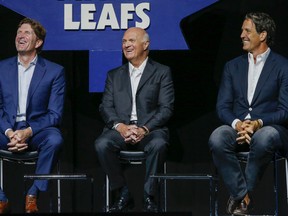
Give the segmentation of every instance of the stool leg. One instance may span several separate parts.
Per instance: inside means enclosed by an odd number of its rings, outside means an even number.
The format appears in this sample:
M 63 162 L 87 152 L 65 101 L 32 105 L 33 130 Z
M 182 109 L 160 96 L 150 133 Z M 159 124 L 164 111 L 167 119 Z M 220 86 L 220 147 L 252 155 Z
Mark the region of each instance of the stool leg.
M 163 181 L 163 185 L 164 189 L 163 187 L 164 193 L 164 212 L 168 211 L 167 210 L 167 182 L 165 178 Z M 165 161 L 164 166 L 164 171 L 163 169 L 165 175 L 167 172 L 167 164 Z
M 213 186 L 213 180 L 214 179 L 210 178 L 209 183 L 209 201 L 210 215 L 213 216 L 214 216 L 213 211 L 214 213 L 214 208 L 212 203 L 213 201 L 212 191 L 213 189 L 212 190 Z
M 275 156 L 274 157 L 274 186 L 275 202 L 275 216 L 278 216 L 278 163 Z
M 94 178 L 91 177 L 90 179 L 91 187 L 91 213 L 95 212 L 94 211 Z
M 49 191 L 49 212 L 52 213 L 53 213 L 53 192 L 52 188 L 54 188 L 51 186 L 54 186 L 53 182 L 51 182 L 50 187 L 51 187 Z
M 57 212 L 60 213 L 61 213 L 61 182 L 59 178 L 57 181 L 57 205 L 58 207 Z
M 108 175 L 106 175 L 106 179 L 105 188 L 106 189 L 105 194 L 105 211 L 108 212 L 109 210 L 110 195 L 110 193 L 109 180 Z
M 57 179 L 57 212 L 60 213 L 61 213 L 61 180 L 59 179 Z M 60 161 L 58 161 L 57 166 L 57 174 L 60 175 Z
M 285 165 L 286 179 L 286 199 L 287 203 L 286 203 L 288 206 L 288 160 L 286 157 L 285 161 Z
M 215 216 L 218 216 L 218 199 L 217 194 L 218 196 L 217 192 L 218 194 L 218 178 L 214 178 L 213 176 L 214 180 L 214 208 Z
M 0 158 L 0 176 L 1 174 L 0 179 L 0 187 L 3 189 L 1 190 L 5 190 L 3 188 L 3 158 Z

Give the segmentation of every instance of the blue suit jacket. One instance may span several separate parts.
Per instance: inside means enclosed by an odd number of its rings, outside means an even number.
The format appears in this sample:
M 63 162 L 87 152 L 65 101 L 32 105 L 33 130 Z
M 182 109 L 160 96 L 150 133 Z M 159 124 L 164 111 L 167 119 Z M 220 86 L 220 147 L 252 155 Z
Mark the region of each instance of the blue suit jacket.
M 257 119 L 262 119 L 264 125 L 277 124 L 287 126 L 288 118 L 288 60 L 285 58 L 271 51 L 266 61 L 258 81 L 251 104 L 250 106 L 247 99 L 248 77 L 248 58 L 247 54 L 236 58 L 226 63 L 218 95 L 217 106 L 217 112 L 221 121 L 226 124 L 231 125 L 234 119 L 238 118 L 238 119 L 243 120 L 249 112 L 252 120 Z
M 63 67 L 38 56 L 38 58 L 34 73 L 30 84 L 27 101 L 26 121 L 32 129 L 34 134 L 48 127 L 58 127 L 61 122 L 64 104 L 65 86 L 65 73 Z M 3 134 L 8 128 L 13 128 L 16 119 L 18 102 L 18 70 L 17 57 L 13 57 L 0 62 L 0 130 Z

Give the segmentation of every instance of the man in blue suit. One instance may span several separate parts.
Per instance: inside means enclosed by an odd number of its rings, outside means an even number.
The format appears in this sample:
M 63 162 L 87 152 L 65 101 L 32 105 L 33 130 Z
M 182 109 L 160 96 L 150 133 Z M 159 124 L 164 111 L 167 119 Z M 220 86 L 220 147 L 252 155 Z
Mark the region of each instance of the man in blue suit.
M 58 154 L 63 143 L 63 139 L 59 127 L 62 117 L 64 103 L 65 85 L 65 77 L 64 68 L 43 58 L 38 55 L 42 48 L 45 40 L 46 31 L 42 25 L 38 22 L 29 18 L 25 18 L 19 23 L 15 41 L 18 56 L 0 61 L 0 148 L 13 152 L 18 153 L 29 150 L 37 150 L 39 153 L 35 174 L 49 174 L 52 170 L 58 159 Z M 37 203 L 37 196 L 39 191 L 47 191 L 48 182 L 45 180 L 36 180 L 28 191 L 26 197 L 26 213 L 34 213 L 38 212 Z M 6 213 L 10 211 L 8 199 L 2 189 L 0 189 L 0 213 Z
M 166 156 L 167 147 L 169 142 L 169 132 L 166 124 L 172 115 L 174 106 L 174 90 L 171 71 L 169 67 L 154 61 L 148 57 L 150 40 L 148 35 L 145 30 L 135 27 L 131 27 L 125 32 L 122 41 L 122 47 L 123 53 L 129 62 L 108 72 L 102 102 L 99 108 L 100 113 L 105 123 L 105 127 L 102 134 L 95 140 L 95 146 L 101 166 L 110 179 L 111 190 L 119 192 L 119 195 L 109 211 L 112 212 L 122 212 L 133 206 L 134 202 L 128 189 L 126 181 L 122 171 L 120 162 L 118 157 L 120 150 L 143 150 L 147 152 L 145 184 L 144 185 L 144 211 L 157 213 L 158 209 L 154 199 L 156 183 L 154 179 L 148 178 L 153 174 L 163 171 L 163 166 Z
M 271 17 L 265 13 L 248 13 L 245 17 L 242 27 L 241 39 L 243 44 L 243 49 L 249 53 L 229 61 L 225 66 L 218 95 L 217 108 L 217 112 L 220 119 L 224 124 L 213 131 L 209 140 L 209 144 L 215 165 L 225 184 L 230 194 L 226 209 L 228 214 L 241 215 L 249 214 L 252 208 L 252 199 L 251 195 L 263 175 L 264 172 L 269 163 L 273 158 L 275 152 L 287 157 L 288 143 L 288 60 L 272 51 L 270 47 L 273 43 L 276 27 L 275 23 Z M 241 172 L 241 168 L 235 154 L 238 151 L 249 151 L 248 162 L 244 173 Z

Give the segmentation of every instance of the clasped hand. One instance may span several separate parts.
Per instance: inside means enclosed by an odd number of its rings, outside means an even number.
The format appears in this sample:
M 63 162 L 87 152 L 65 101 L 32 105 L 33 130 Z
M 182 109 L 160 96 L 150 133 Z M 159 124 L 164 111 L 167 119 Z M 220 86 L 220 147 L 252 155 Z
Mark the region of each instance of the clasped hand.
M 238 121 L 236 124 L 236 129 L 238 132 L 238 136 L 236 139 L 237 143 L 240 144 L 246 143 L 250 144 L 251 138 L 255 131 L 259 129 L 259 122 L 258 124 L 257 120 L 253 121 L 249 120 L 244 120 L 246 121 Z
M 21 130 L 17 130 L 15 131 L 10 130 L 7 132 L 8 138 L 9 136 L 10 142 L 6 145 L 8 146 L 8 150 L 12 152 L 21 152 L 28 148 L 28 143 L 27 145 L 26 140 L 31 136 L 31 132 L 30 129 L 25 129 Z
M 137 126 L 138 125 L 126 125 L 122 123 L 120 123 L 117 128 L 117 130 L 121 135 L 124 139 L 126 143 L 135 144 L 139 142 L 144 138 L 145 134 L 146 131 L 142 128 Z

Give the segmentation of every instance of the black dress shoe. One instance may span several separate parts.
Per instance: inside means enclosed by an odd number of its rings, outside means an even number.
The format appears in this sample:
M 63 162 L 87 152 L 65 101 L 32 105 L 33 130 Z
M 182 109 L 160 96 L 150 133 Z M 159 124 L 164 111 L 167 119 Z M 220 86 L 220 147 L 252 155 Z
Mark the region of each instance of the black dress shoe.
M 121 190 L 119 196 L 115 202 L 109 210 L 109 212 L 125 212 L 130 209 L 134 208 L 134 201 L 131 196 L 129 192 L 127 187 L 125 185 Z
M 109 210 L 109 212 L 125 212 L 129 210 L 129 209 L 133 209 L 134 207 L 134 200 L 130 197 L 125 197 L 121 196 L 112 206 Z
M 229 198 L 229 199 L 227 203 L 226 210 L 227 213 L 229 214 L 233 214 L 237 207 L 240 205 L 241 201 L 242 200 L 235 200 L 230 197 Z
M 243 199 L 235 210 L 234 209 L 233 215 L 241 216 L 249 214 L 253 207 L 253 202 L 251 198 L 249 198 L 249 203 L 247 203 L 245 199 Z
M 146 196 L 148 197 L 144 198 L 144 211 L 147 212 L 158 212 L 158 207 L 154 201 L 153 197 L 151 196 Z

